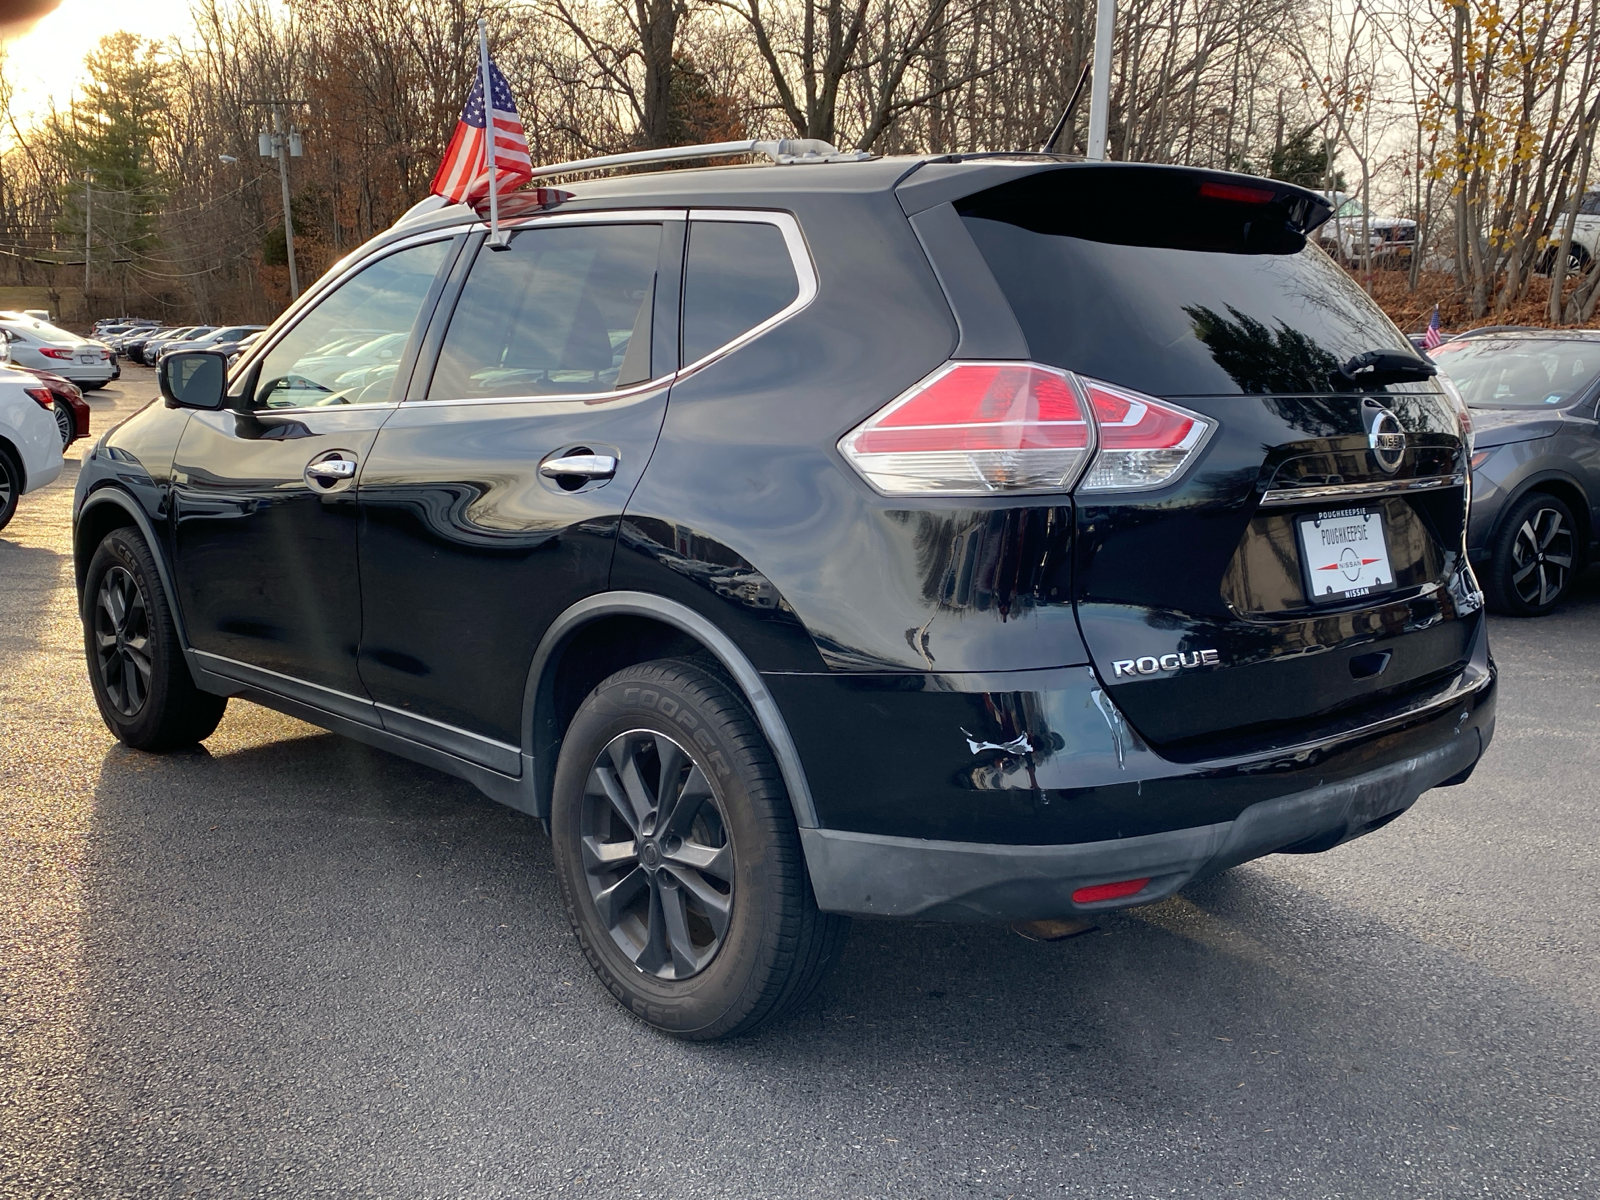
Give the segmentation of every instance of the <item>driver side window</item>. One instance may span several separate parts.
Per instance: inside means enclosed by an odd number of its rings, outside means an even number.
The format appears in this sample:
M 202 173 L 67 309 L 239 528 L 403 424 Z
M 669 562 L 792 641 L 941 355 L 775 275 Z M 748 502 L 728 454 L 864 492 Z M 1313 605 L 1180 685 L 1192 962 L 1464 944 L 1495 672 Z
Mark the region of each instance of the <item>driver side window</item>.
M 251 405 L 257 410 L 386 403 L 395 398 L 396 376 L 413 328 L 452 243 L 445 239 L 403 249 L 373 262 L 320 301 L 262 360 Z

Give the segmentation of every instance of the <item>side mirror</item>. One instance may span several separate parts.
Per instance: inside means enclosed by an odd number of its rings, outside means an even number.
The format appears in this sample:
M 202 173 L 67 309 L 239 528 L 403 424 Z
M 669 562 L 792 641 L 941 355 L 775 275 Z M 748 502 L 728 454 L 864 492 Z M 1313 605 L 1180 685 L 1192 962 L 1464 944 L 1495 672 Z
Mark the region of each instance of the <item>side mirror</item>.
M 161 393 L 168 406 L 208 410 L 222 409 L 225 397 L 227 365 L 225 354 L 212 351 L 191 351 L 164 356 L 158 364 L 158 380 Z

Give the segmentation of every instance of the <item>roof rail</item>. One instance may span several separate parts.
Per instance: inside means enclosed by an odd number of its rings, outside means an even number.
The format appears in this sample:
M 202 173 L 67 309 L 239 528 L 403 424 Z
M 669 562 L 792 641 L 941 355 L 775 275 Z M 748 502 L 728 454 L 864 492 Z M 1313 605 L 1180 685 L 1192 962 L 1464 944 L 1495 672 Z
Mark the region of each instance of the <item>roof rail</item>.
M 841 152 L 829 143 L 815 139 L 749 140 L 635 151 L 538 167 L 533 170 L 532 178 L 541 178 L 646 163 L 664 163 L 694 159 L 751 154 L 765 156 L 782 165 L 812 163 L 866 161 L 876 156 L 864 151 Z

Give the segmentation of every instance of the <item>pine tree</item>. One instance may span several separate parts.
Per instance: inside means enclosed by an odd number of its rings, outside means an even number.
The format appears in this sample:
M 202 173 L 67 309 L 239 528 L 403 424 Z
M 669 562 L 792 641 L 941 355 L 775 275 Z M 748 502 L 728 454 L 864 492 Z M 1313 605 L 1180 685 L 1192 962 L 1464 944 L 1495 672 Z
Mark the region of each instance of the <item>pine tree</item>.
M 1312 125 L 1273 149 L 1261 172 L 1267 177 L 1320 191 L 1325 189 L 1343 191 L 1346 183 L 1341 172 L 1332 172 L 1331 182 L 1329 177 L 1333 154 L 1333 145 L 1318 134 L 1318 126 Z
M 45 139 L 67 168 L 60 233 L 80 242 L 84 233 L 86 200 L 92 208 L 94 260 L 107 263 L 150 254 L 158 244 L 158 221 L 167 199 L 167 187 L 158 168 L 156 148 L 160 139 L 169 136 L 169 102 L 174 84 L 174 70 L 157 44 L 124 31 L 107 35 L 84 61 L 89 78 L 82 96 L 73 103 L 67 113 L 53 115 L 46 124 Z

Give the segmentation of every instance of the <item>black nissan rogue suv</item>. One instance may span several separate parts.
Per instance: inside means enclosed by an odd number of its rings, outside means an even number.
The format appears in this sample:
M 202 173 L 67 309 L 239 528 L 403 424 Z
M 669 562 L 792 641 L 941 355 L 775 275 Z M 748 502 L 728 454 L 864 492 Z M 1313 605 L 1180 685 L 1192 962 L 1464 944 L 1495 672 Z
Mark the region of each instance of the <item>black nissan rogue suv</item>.
M 499 246 L 475 210 L 428 200 L 332 269 L 235 365 L 201 351 L 163 360 L 163 398 L 100 439 L 77 481 L 75 547 L 89 670 L 105 722 L 127 745 L 156 751 L 206 738 L 236 695 L 433 766 L 547 822 L 572 923 L 591 964 L 617 999 L 656 1028 L 706 1039 L 752 1028 L 805 996 L 838 952 L 851 914 L 985 922 L 1061 918 L 1143 903 L 1264 853 L 1323 851 L 1391 822 L 1428 789 L 1465 780 L 1492 737 L 1495 684 L 1479 590 L 1463 551 L 1470 430 L 1464 408 L 1389 321 L 1307 235 L 1329 215 L 1325 199 L 1293 185 L 1204 170 L 1001 154 L 703 167 L 602 178 L 506 197 Z

